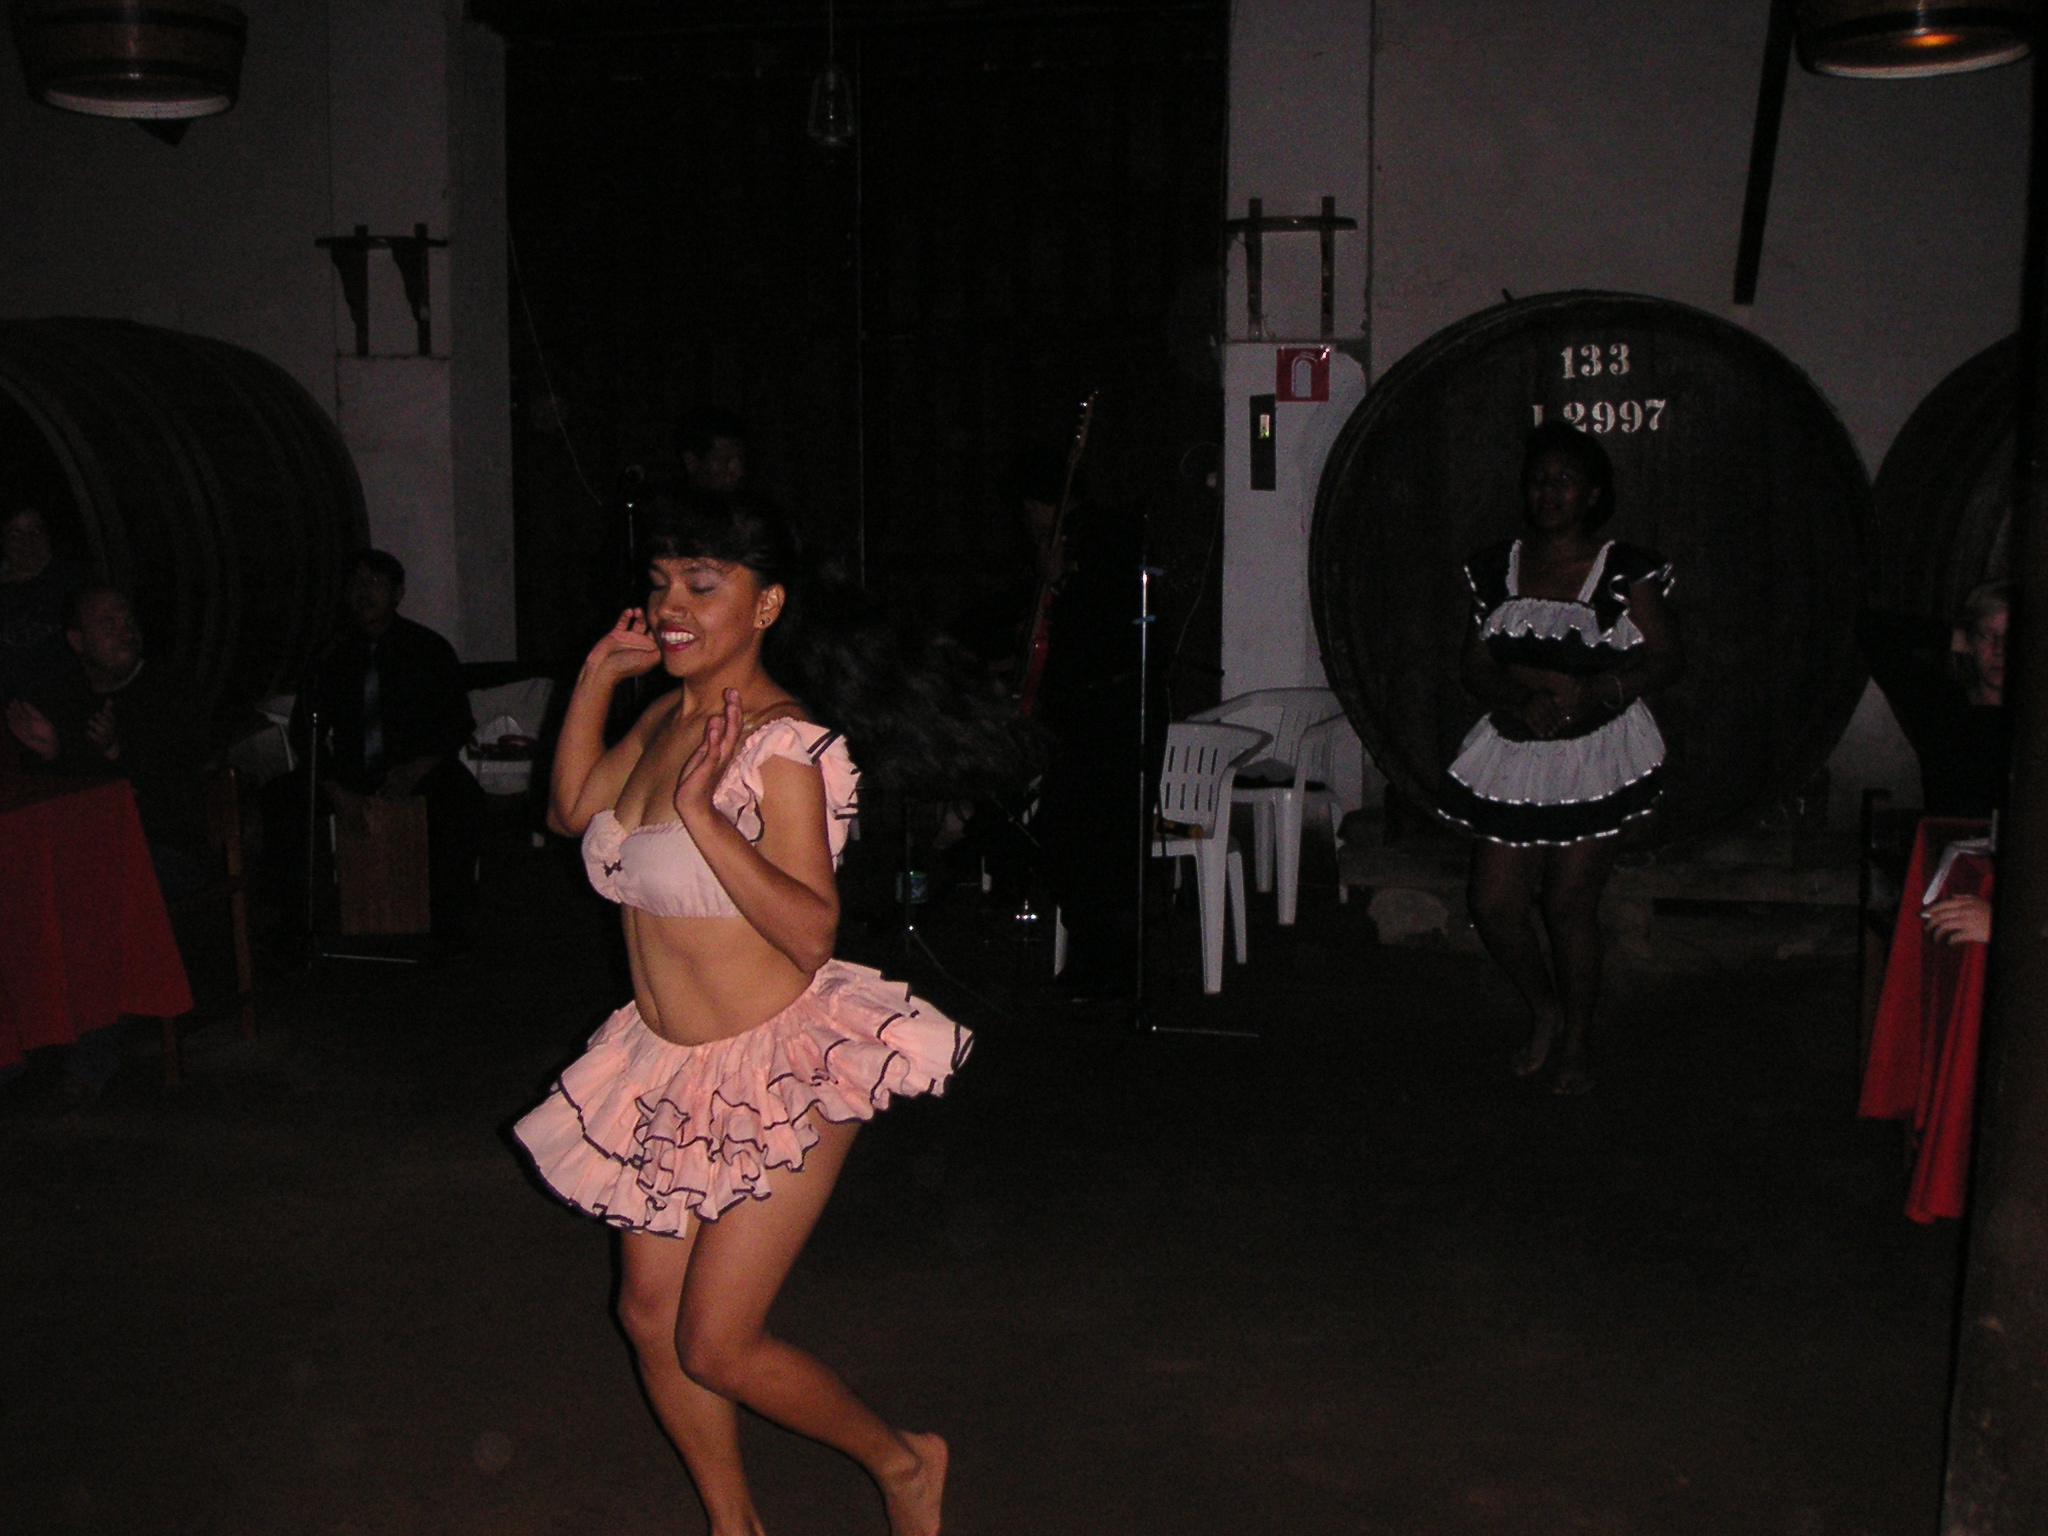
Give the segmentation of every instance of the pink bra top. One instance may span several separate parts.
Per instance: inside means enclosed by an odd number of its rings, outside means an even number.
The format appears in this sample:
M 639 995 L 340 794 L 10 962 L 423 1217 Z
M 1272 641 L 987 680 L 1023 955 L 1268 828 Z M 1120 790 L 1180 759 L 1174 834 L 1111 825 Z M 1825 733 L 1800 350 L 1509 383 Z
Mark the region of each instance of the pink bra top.
M 665 917 L 731 917 L 741 915 L 680 820 L 663 820 L 625 832 L 612 810 L 603 810 L 590 821 L 582 840 L 583 857 L 593 888 L 612 901 Z M 763 837 L 761 763 L 779 756 L 818 767 L 824 778 L 829 846 L 836 869 L 857 811 L 858 772 L 839 733 L 816 724 L 784 718 L 761 724 L 743 741 L 713 797 L 713 803 L 751 843 Z

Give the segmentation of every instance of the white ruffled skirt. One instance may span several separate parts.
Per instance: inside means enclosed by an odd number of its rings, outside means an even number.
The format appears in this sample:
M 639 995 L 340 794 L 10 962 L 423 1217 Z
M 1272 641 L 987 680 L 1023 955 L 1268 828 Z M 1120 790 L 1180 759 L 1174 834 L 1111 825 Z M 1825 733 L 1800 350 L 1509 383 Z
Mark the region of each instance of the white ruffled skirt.
M 1665 743 L 1649 708 L 1639 699 L 1620 715 L 1586 735 L 1556 740 L 1514 741 L 1502 735 L 1490 718 L 1482 718 L 1468 734 L 1446 774 L 1441 800 L 1445 813 L 1483 838 L 1518 845 L 1556 845 L 1617 834 L 1627 823 L 1650 812 L 1660 792 Z

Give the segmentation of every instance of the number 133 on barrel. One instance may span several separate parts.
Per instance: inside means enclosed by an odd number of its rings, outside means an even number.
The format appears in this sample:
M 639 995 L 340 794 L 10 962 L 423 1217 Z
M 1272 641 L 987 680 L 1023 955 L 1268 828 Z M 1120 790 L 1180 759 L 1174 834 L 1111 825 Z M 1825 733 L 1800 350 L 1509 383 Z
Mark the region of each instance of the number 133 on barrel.
M 1624 434 L 1661 431 L 1668 403 L 1664 398 L 1635 398 L 1568 401 L 1556 410 L 1559 417 L 1575 427 L 1598 434 L 1620 431 Z M 1560 349 L 1561 378 L 1572 381 L 1606 376 L 1618 379 L 1633 372 L 1629 345 L 1625 343 L 1567 345 Z M 1545 405 L 1531 404 L 1532 426 L 1542 426 L 1546 416 Z

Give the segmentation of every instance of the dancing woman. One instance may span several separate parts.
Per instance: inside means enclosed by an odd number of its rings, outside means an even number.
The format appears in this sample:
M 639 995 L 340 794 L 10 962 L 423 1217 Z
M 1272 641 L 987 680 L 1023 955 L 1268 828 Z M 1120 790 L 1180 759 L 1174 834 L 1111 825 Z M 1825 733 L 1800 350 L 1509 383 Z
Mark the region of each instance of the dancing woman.
M 552 773 L 549 826 L 580 836 L 593 885 L 622 906 L 634 994 L 515 1129 L 545 1181 L 567 1201 L 623 1230 L 619 1314 L 652 1407 L 694 1478 L 713 1536 L 758 1536 L 762 1529 L 740 1461 L 735 1403 L 847 1453 L 880 1487 L 893 1536 L 936 1536 L 948 1453 L 940 1437 L 891 1428 L 815 1358 L 764 1331 L 768 1310 L 825 1204 L 860 1124 L 897 1094 L 940 1093 L 969 1050 L 969 1034 L 875 972 L 831 959 L 839 914 L 834 874 L 853 813 L 857 775 L 841 727 L 901 752 L 918 750 L 916 719 L 873 720 L 892 696 L 931 716 L 932 689 L 918 696 L 917 660 L 808 622 L 794 532 L 774 510 L 732 495 L 669 505 L 653 526 L 645 610 L 627 610 L 588 655 L 569 701 Z M 677 680 L 609 750 L 601 731 L 617 685 L 658 667 Z
M 1532 1010 L 1533 1034 L 1511 1063 L 1519 1076 L 1542 1071 L 1560 1034 L 1564 1037 L 1554 1091 L 1572 1095 L 1592 1088 L 1585 1041 L 1599 993 L 1603 955 L 1596 913 L 1624 825 L 1650 811 L 1661 789 L 1664 741 L 1642 695 L 1676 681 L 1684 667 L 1678 630 L 1667 604 L 1672 568 L 1653 551 L 1596 536 L 1615 509 L 1611 464 L 1595 438 L 1555 422 L 1530 434 L 1523 467 L 1525 534 L 1477 552 L 1465 566 L 1475 605 L 1462 656 L 1462 681 L 1490 711 L 1472 728 L 1445 777 L 1443 808 L 1477 834 L 1470 871 L 1469 906 L 1483 942 Z M 1547 960 L 1533 921 L 1539 907 L 1550 945 Z

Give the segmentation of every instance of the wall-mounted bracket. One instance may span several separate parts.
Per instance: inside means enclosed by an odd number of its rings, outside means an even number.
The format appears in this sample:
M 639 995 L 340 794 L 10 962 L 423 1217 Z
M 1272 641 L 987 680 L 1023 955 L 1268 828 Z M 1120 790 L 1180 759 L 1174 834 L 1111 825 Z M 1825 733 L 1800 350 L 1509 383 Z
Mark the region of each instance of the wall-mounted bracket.
M 1331 338 L 1334 333 L 1334 278 L 1335 232 L 1357 229 L 1356 219 L 1336 216 L 1334 196 L 1323 196 L 1320 215 L 1264 216 L 1262 198 L 1249 199 L 1247 218 L 1226 220 L 1223 227 L 1229 234 L 1243 234 L 1246 252 L 1247 322 L 1250 338 L 1257 340 L 1265 337 L 1263 309 L 1263 236 L 1269 233 L 1315 232 L 1319 235 L 1321 263 L 1321 338 Z
M 1768 21 L 1765 51 L 1754 124 L 1738 246 L 1733 302 L 1746 306 L 1754 303 L 1789 69 L 1797 30 L 1793 0 L 1773 0 Z
M 428 251 L 448 246 L 448 240 L 429 238 L 426 223 L 417 223 L 411 236 L 372 236 L 367 225 L 358 224 L 352 235 L 317 238 L 314 244 L 329 251 L 356 329 L 356 356 L 369 356 L 368 253 L 374 249 L 389 249 L 399 272 L 406 298 L 416 323 L 418 356 L 432 355 Z

